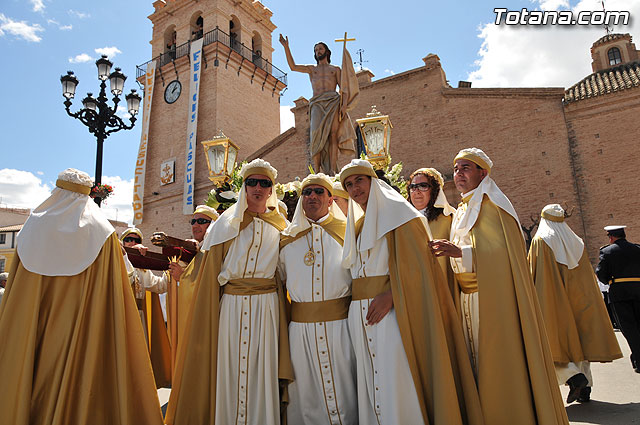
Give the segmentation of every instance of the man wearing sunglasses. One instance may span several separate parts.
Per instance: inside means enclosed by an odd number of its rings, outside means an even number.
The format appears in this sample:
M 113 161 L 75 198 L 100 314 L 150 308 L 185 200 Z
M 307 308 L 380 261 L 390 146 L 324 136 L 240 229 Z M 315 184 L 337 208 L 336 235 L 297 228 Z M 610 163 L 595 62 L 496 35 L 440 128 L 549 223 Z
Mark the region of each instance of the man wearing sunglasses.
M 296 379 L 289 387 L 290 402 L 287 411 L 287 421 L 293 424 L 320 425 L 337 424 L 358 424 L 355 367 L 355 358 L 348 329 L 347 316 L 351 298 L 351 277 L 349 271 L 341 266 L 342 248 L 346 223 L 332 198 L 332 182 L 325 174 L 312 174 L 303 179 L 300 199 L 292 221 L 282 234 L 279 270 L 291 299 L 291 322 L 289 326 L 289 337 L 293 367 Z
M 178 282 L 178 342 L 180 345 L 185 327 L 199 269 L 204 256 L 203 252 L 199 250 L 188 265 L 178 262 L 172 262 L 169 266 L 170 273 L 174 280 Z M 199 205 L 194 212 L 190 221 L 193 237 L 199 248 L 207 231 L 219 216 L 216 210 L 206 205 Z
M 205 252 L 195 285 L 191 309 L 184 333 L 184 344 L 180 344 L 175 376 L 166 417 L 166 424 L 203 423 L 265 425 L 278 425 L 280 421 L 280 378 L 284 389 L 293 378 L 288 342 L 284 292 L 275 279 L 279 252 L 280 232 L 287 224 L 277 209 L 277 198 L 272 186 L 278 173 L 269 163 L 261 159 L 255 159 L 241 168 L 240 175 L 244 180 L 237 203 L 223 213 L 203 241 L 202 248 Z
M 168 271 L 158 276 L 150 270 L 134 267 L 125 252 L 124 258 L 127 271 L 135 298 L 148 347 L 157 387 L 170 387 L 171 367 L 171 350 L 166 326 L 159 295 L 167 292 L 169 281 Z M 120 238 L 124 247 L 137 249 L 141 255 L 145 255 L 148 248 L 142 244 L 143 234 L 139 229 L 134 227 L 124 230 Z

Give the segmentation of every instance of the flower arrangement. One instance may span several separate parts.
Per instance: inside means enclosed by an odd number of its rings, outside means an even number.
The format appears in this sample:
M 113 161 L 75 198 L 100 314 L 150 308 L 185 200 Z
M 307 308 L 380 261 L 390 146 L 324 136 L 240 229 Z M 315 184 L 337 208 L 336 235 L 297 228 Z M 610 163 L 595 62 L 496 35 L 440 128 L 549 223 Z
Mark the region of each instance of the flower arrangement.
M 107 199 L 113 192 L 113 188 L 111 185 L 103 184 L 98 184 L 93 186 L 90 193 L 90 197 L 93 198 L 99 198 L 103 200 Z

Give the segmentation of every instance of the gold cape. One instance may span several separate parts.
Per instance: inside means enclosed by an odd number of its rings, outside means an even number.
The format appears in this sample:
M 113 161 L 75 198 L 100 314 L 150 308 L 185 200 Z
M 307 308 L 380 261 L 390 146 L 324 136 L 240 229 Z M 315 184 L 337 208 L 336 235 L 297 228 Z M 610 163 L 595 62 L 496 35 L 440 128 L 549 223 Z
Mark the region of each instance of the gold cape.
M 442 239 L 449 240 L 453 215 L 448 215 L 440 214 L 435 220 L 429 221 L 430 230 L 434 239 Z M 456 290 L 455 277 L 449 258 L 450 257 L 443 256 L 437 257 L 437 261 L 440 265 L 452 296 L 454 295 Z
M 216 392 L 217 378 L 217 352 L 220 302 L 222 292 L 218 279 L 224 259 L 234 240 L 230 240 L 221 244 L 215 245 L 205 252 L 197 276 L 190 308 L 183 335 L 183 341 L 179 343 L 179 348 L 171 393 L 165 419 L 166 425 L 215 425 Z M 286 386 L 293 381 L 293 370 L 290 355 L 284 293 L 281 285 L 278 281 L 278 293 L 280 304 L 278 359 L 279 364 L 278 377 L 281 383 L 281 416 L 285 416 L 287 399 Z M 285 228 L 285 220 L 276 209 L 257 216 L 281 231 Z M 239 230 L 246 228 L 253 220 L 256 214 L 246 211 Z
M 12 263 L 11 273 L 0 311 L 0 424 L 5 425 L 99 425 L 162 424 L 162 417 L 140 318 L 128 278 L 118 237 L 113 233 L 106 241 L 94 262 L 85 271 L 73 276 L 44 276 L 26 271 L 18 256 Z
M 149 291 L 145 291 L 145 297 L 143 301 L 142 309 L 144 322 L 143 326 L 147 329 L 149 353 L 155 380 L 157 388 L 162 388 L 171 387 L 171 347 L 158 293 L 153 293 Z
M 568 424 L 568 420 L 557 382 L 552 358 L 539 305 L 528 266 L 525 244 L 520 227 L 515 219 L 485 196 L 477 220 L 470 232 L 478 284 L 479 312 L 478 387 L 485 423 L 493 425 Z M 458 295 L 455 304 L 460 308 Z
M 585 250 L 576 268 L 570 270 L 566 265 L 558 263 L 551 248 L 540 238 L 535 237 L 532 241 L 529 253 L 529 260 L 532 274 L 546 326 L 546 330 L 554 362 L 562 364 L 587 360 L 593 362 L 608 362 L 623 357 L 619 346 L 592 268 Z
M 428 246 L 428 239 L 426 230 L 420 219 L 416 218 L 386 234 L 389 252 L 389 271 L 393 303 L 403 344 L 426 424 L 447 425 L 461 423 L 473 425 L 479 425 L 484 423 L 478 394 L 459 320 L 449 290 L 444 283 L 440 267 Z

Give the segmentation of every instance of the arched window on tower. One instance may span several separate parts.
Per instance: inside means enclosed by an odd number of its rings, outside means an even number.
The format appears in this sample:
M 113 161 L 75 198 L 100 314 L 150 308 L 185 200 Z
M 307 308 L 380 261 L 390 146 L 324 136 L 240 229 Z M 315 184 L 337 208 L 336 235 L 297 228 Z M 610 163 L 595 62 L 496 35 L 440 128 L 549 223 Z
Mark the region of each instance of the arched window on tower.
M 614 48 L 609 49 L 607 55 L 608 53 L 609 65 L 611 66 L 616 65 L 621 63 L 622 61 L 620 50 L 616 47 L 612 47 Z
M 164 36 L 165 46 L 165 53 L 167 60 L 163 62 L 165 63 L 172 60 L 175 60 L 176 56 L 176 35 L 175 26 L 173 25 L 166 29 Z
M 257 67 L 263 68 L 262 45 L 262 39 L 260 34 L 255 30 L 252 39 L 252 61 Z
M 191 26 L 192 31 L 191 34 L 191 41 L 199 39 L 203 37 L 203 20 L 202 16 L 197 16 L 196 20 L 191 21 L 193 22 Z
M 241 25 L 239 20 L 234 14 L 230 17 L 232 18 L 229 23 L 230 47 L 238 52 L 241 52 Z

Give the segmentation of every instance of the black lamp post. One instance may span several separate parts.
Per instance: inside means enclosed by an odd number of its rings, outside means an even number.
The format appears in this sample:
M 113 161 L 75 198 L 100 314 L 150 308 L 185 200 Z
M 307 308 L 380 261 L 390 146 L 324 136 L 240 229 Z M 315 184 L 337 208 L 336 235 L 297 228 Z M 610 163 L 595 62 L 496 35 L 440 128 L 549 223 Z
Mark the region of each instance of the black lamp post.
M 125 96 L 127 103 L 127 110 L 131 114 L 129 126 L 116 114 L 117 108 L 123 89 L 126 76 L 117 68 L 111 73 L 112 62 L 108 60 L 106 54 L 96 61 L 100 83 L 100 92 L 97 99 L 90 93 L 82 100 L 83 108 L 73 114 L 70 109 L 75 94 L 76 88 L 79 82 L 71 70 L 60 78 L 65 99 L 64 104 L 68 115 L 81 121 L 97 139 L 96 167 L 95 176 L 95 185 L 101 184 L 102 170 L 103 144 L 105 140 L 110 134 L 124 129 L 129 130 L 133 128 L 140 105 L 141 97 L 133 90 Z M 106 83 L 107 78 L 110 83 L 110 90 L 113 95 L 113 108 L 107 104 Z M 102 198 L 96 197 L 95 201 L 99 206 Z

